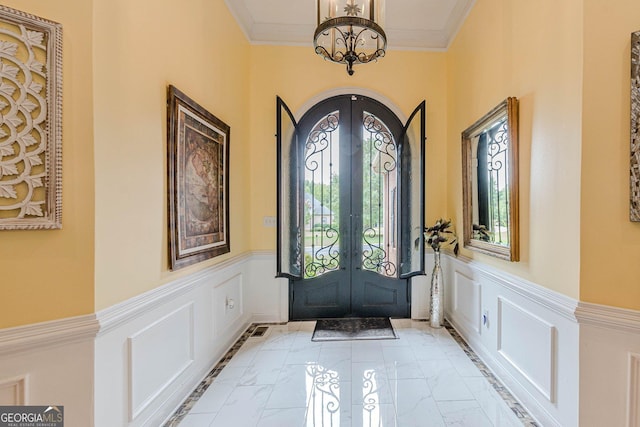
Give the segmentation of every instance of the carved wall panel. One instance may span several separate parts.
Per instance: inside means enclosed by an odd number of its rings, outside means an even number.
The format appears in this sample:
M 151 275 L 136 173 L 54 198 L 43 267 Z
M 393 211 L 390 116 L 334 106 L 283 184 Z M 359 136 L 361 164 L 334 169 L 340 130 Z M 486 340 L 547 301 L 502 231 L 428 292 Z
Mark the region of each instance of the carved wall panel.
M 630 169 L 630 220 L 636 222 L 640 221 L 640 121 L 640 32 L 636 32 L 631 34 L 631 111 L 630 144 L 631 148 Z
M 0 5 L 0 230 L 23 229 L 61 229 L 62 163 L 61 153 L 62 127 L 62 28 L 60 24 Z

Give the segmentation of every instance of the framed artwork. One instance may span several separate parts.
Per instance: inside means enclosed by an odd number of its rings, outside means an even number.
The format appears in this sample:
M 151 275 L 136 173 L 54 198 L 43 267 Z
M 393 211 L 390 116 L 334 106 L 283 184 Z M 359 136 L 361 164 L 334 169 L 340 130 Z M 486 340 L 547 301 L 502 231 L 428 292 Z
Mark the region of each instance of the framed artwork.
M 229 149 L 230 127 L 202 107 L 174 86 L 169 86 L 167 91 L 168 103 L 167 117 L 168 125 L 168 203 L 170 268 L 173 270 L 226 253 L 230 252 L 229 229 Z
M 62 213 L 62 26 L 55 22 L 0 5 L 0 118 L 0 221 L 0 230 L 39 229 L 60 229 Z
M 630 220 L 636 222 L 640 221 L 640 31 L 631 34 L 631 100 L 630 145 L 631 150 L 630 166 Z

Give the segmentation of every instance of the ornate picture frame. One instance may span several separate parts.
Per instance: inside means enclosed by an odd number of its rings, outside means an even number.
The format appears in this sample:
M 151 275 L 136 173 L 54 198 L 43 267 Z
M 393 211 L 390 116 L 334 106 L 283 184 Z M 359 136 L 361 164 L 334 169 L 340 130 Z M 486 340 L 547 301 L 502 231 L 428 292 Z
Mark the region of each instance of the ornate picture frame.
M 0 105 L 0 113 L 3 119 L 0 125 L 0 230 L 62 229 L 62 26 L 58 23 L 7 7 L 0 5 Z
M 631 34 L 631 79 L 630 138 L 630 220 L 634 222 L 640 222 L 640 31 Z
M 502 259 L 514 262 L 520 261 L 519 235 L 519 103 L 516 97 L 508 97 L 469 127 L 463 131 L 461 136 L 462 144 L 463 234 L 463 244 L 465 248 Z
M 226 253 L 230 252 L 229 229 L 229 153 L 230 127 L 202 107 L 178 89 L 171 85 L 167 88 L 168 156 L 168 198 L 169 246 L 170 268 L 174 270 Z

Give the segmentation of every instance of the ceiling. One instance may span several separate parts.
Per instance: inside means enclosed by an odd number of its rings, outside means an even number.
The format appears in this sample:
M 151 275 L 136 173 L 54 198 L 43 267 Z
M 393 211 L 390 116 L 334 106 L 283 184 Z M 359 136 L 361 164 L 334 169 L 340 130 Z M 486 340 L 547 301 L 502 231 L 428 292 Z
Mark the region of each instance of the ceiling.
M 385 4 L 386 12 L 384 27 L 390 49 L 446 50 L 476 0 L 387 0 Z M 224 0 L 252 44 L 298 45 L 311 45 L 315 27 L 315 0 Z

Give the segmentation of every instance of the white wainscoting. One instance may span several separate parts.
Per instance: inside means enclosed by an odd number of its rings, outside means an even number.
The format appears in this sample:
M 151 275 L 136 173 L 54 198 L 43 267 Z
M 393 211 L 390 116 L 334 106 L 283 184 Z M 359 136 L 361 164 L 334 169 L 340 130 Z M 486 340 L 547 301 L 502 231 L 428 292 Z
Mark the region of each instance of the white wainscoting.
M 133 420 L 193 364 L 195 358 L 194 351 L 194 302 L 189 302 L 129 337 L 129 351 L 128 360 L 129 372 L 129 419 Z
M 536 387 L 548 401 L 554 402 L 555 368 L 555 327 L 539 317 L 534 315 L 524 308 L 503 297 L 498 297 L 498 339 L 497 348 L 500 355 L 530 383 Z
M 630 364 L 629 369 L 630 374 L 629 389 L 629 418 L 629 427 L 640 427 L 640 354 L 631 353 L 629 361 Z
M 70 427 L 159 426 L 167 419 L 236 340 L 251 322 L 287 322 L 288 306 L 287 281 L 275 278 L 275 254 L 271 252 L 255 252 L 241 255 L 169 283 L 94 314 L 0 330 L 0 405 L 28 404 L 37 405 L 65 405 L 65 425 Z
M 289 306 L 288 300 L 289 296 L 288 291 L 288 280 L 280 278 L 275 278 L 276 272 L 276 255 L 274 251 L 261 251 L 252 253 L 251 262 L 251 267 L 248 272 L 246 281 L 247 285 L 246 295 L 250 296 L 247 305 L 253 322 L 284 322 L 288 321 Z
M 580 325 L 580 427 L 614 426 L 640 427 L 640 312 L 581 302 L 576 312 Z
M 135 297 L 95 314 L 0 330 L 0 404 L 65 405 L 65 425 L 70 427 L 159 426 L 167 419 L 251 322 L 282 322 L 288 319 L 288 297 L 287 280 L 275 279 L 275 253 L 255 252 L 238 256 Z M 447 293 L 446 306 L 447 317 L 485 362 L 543 426 L 589 427 L 602 425 L 640 427 L 640 312 L 582 303 L 474 261 L 444 256 L 443 262 Z M 412 318 L 425 318 L 428 312 L 428 275 L 412 279 Z M 433 255 L 426 254 L 427 272 L 431 271 Z
M 469 329 L 479 334 L 483 319 L 481 315 L 481 288 L 480 283 L 463 274 L 456 270 L 454 276 L 452 294 L 452 311 L 458 314 L 461 322 Z M 485 323 L 489 319 L 484 319 Z
M 72 337 L 71 319 L 67 319 L 39 324 L 43 330 L 47 330 L 54 335 L 63 331 L 65 336 L 60 343 L 54 342 L 44 334 L 35 334 L 43 340 L 32 339 L 31 333 L 39 329 L 36 325 L 0 330 L 0 405 L 57 405 L 64 406 L 65 418 L 65 426 L 93 426 L 93 368 L 94 350 L 92 337 L 87 337 L 83 329 L 93 319 L 94 326 L 98 326 L 93 315 L 74 318 L 78 336 L 82 339 L 68 339 Z M 8 336 L 21 337 L 15 351 L 10 350 L 16 341 Z
M 0 382 L 0 405 L 25 405 L 27 398 L 27 375 L 23 375 L 12 378 L 7 378 L 1 381 Z
M 252 311 L 246 309 L 247 304 L 254 306 L 248 283 L 256 268 L 253 254 L 246 254 L 229 260 L 178 280 L 97 313 L 101 327 L 95 341 L 95 427 L 130 426 L 158 426 L 168 418 L 252 321 Z M 277 300 L 279 294 L 270 298 Z
M 579 327 L 574 315 L 577 301 L 467 258 L 446 256 L 443 261 L 446 290 L 446 316 L 470 345 L 489 367 L 543 426 L 573 427 L 578 425 L 579 337 Z

